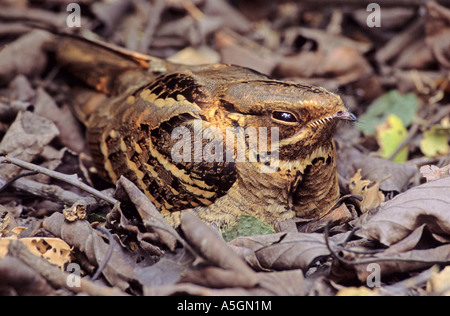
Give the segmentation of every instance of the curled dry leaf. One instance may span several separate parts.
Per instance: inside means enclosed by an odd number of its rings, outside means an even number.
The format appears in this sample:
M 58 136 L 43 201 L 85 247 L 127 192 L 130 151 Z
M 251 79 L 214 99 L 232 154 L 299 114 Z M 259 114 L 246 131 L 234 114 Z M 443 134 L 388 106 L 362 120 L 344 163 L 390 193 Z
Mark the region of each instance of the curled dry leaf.
M 357 234 L 370 240 L 377 240 L 383 244 L 389 246 L 398 242 L 406 237 L 415 229 L 425 223 L 432 233 L 446 236 L 450 235 L 450 214 L 449 210 L 450 200 L 450 177 L 447 177 L 415 187 L 399 195 L 382 205 L 374 214 L 366 213 L 360 220 L 359 229 Z
M 385 201 L 385 196 L 380 190 L 380 183 L 374 181 L 366 180 L 362 180 L 361 169 L 358 170 L 354 177 L 350 179 L 349 184 L 350 193 L 362 196 L 363 199 L 360 203 L 361 212 L 364 213 L 379 206 L 383 202 Z
M 131 201 L 136 208 L 142 222 L 149 232 L 156 232 L 158 240 L 157 241 L 167 246 L 170 250 L 174 250 L 177 244 L 178 234 L 172 226 L 164 219 L 162 215 L 144 193 L 137 188 L 133 183 L 124 177 L 121 177 L 118 182 L 118 191 L 123 191 L 127 197 L 122 197 L 121 200 L 128 199 Z M 111 213 L 108 217 L 108 221 L 112 226 L 116 226 L 113 222 L 118 216 L 125 221 L 127 221 L 122 214 Z M 144 236 L 139 231 L 137 227 L 133 229 L 138 235 L 138 239 L 142 239 Z M 121 228 L 125 228 L 126 225 L 130 228 L 128 224 L 123 224 Z M 116 196 L 121 193 L 116 192 Z

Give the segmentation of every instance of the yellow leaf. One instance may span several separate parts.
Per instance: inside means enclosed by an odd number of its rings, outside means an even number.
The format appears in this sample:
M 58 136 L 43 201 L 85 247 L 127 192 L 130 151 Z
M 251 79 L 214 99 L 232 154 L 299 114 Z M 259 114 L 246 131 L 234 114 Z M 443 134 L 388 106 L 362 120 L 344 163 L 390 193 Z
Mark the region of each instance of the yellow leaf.
M 24 238 L 18 239 L 25 244 L 30 252 L 37 256 L 42 257 L 46 259 L 51 263 L 57 265 L 63 270 L 65 264 L 71 262 L 71 254 L 72 248 L 65 242 L 62 239 L 56 238 L 32 237 L 34 238 Z M 12 237 L 10 238 L 6 238 L 0 239 L 0 258 L 3 258 L 8 252 L 8 248 L 10 241 L 18 237 Z
M 407 137 L 408 136 L 408 132 L 404 125 L 402 120 L 394 114 L 389 115 L 386 120 L 386 121 L 376 127 L 376 136 L 378 143 L 380 147 L 380 156 L 383 158 L 389 158 L 396 150 Z M 400 163 L 407 161 L 408 157 L 409 149 L 407 145 L 394 157 L 393 161 Z
M 420 147 L 422 152 L 425 156 L 430 157 L 444 156 L 450 154 L 449 138 L 450 140 L 450 127 L 446 127 L 445 125 L 433 125 L 429 131 L 424 132 L 424 136 L 420 143 Z
M 364 287 L 358 287 L 360 288 L 353 287 L 349 287 L 344 289 L 339 290 L 336 296 L 379 296 L 377 288 L 373 289 L 371 289 Z

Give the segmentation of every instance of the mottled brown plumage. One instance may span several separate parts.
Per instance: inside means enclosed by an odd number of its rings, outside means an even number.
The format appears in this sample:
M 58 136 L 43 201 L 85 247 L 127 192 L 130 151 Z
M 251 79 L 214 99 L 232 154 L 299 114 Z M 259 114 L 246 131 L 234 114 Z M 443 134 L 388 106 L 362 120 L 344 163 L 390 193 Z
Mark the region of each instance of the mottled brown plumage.
M 247 68 L 229 65 L 182 66 L 151 57 L 135 55 L 110 49 L 81 40 L 66 37 L 58 46 L 58 58 L 61 63 L 88 84 L 107 96 L 77 94 L 84 103 L 76 109 L 85 124 L 90 148 L 99 172 L 114 184 L 122 174 L 136 183 L 174 226 L 178 225 L 180 211 L 191 210 L 206 222 L 223 227 L 233 224 L 242 215 L 251 215 L 272 225 L 295 216 L 306 218 L 316 217 L 333 205 L 339 196 L 336 166 L 336 152 L 333 136 L 338 119 L 355 120 L 354 116 L 348 112 L 340 97 L 322 88 L 274 80 Z M 279 135 L 279 151 L 271 151 L 271 140 L 277 131 Z M 259 151 L 263 144 L 269 151 Z M 252 146 L 257 139 L 257 147 Z

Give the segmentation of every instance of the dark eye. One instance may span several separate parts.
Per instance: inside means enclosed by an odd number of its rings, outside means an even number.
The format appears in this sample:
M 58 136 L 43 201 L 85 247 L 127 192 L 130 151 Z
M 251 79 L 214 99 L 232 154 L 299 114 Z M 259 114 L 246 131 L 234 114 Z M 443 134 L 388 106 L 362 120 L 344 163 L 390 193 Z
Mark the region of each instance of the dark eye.
M 272 113 L 272 117 L 277 120 L 279 120 L 285 122 L 294 123 L 298 121 L 295 115 L 291 113 L 287 112 L 275 111 Z

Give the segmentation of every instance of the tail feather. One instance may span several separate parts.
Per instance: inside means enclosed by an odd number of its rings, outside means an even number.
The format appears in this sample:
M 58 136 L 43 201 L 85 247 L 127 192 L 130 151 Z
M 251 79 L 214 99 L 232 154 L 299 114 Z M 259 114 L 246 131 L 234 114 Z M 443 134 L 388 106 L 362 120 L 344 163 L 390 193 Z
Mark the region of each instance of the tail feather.
M 115 95 L 127 90 L 130 86 L 140 82 L 139 78 L 145 78 L 147 81 L 150 77 L 167 71 L 167 63 L 163 60 L 153 57 L 133 52 L 108 44 L 100 42 L 96 42 L 82 38 L 64 35 L 60 37 L 57 47 L 57 59 L 60 64 L 84 82 L 98 91 L 111 95 Z M 129 76 L 132 71 L 133 75 Z

